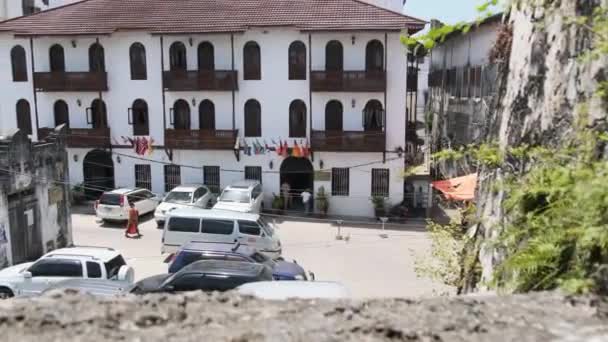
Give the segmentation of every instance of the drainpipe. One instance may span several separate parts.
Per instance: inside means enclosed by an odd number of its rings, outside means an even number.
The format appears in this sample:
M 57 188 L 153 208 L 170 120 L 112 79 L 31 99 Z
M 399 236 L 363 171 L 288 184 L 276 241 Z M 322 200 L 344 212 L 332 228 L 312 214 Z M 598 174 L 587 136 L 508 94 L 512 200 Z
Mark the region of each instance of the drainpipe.
M 383 127 L 384 133 L 384 150 L 386 151 L 387 145 L 387 134 L 386 130 L 387 124 L 387 91 L 388 87 L 387 76 L 387 67 L 388 43 L 387 34 L 385 31 L 384 40 L 384 45 L 385 49 L 384 58 L 384 76 L 385 80 L 384 101 L 384 123 Z M 386 161 L 386 152 L 383 152 L 383 163 L 387 162 Z M 407 81 L 407 76 L 406 80 Z
M 233 86 L 232 89 L 232 128 L 234 132 L 236 129 L 236 122 L 235 101 L 235 86 Z M 232 32 L 230 37 L 231 41 L 231 69 L 234 76 L 235 67 L 234 46 L 234 35 Z M 238 84 L 238 77 L 234 79 L 234 85 Z
M 33 45 L 33 38 L 34 37 L 30 36 L 30 46 L 31 66 L 32 88 L 33 92 L 34 108 L 35 117 L 36 129 L 36 136 L 38 141 L 39 139 L 38 135 L 39 125 L 39 116 L 38 112 L 37 95 L 36 86 L 34 80 L 35 62 L 34 58 Z
M 312 144 L 311 140 L 312 136 L 312 122 L 313 124 L 312 117 L 313 114 L 312 109 L 312 100 L 311 83 L 312 61 L 312 50 L 311 35 L 309 32 L 308 39 L 308 49 L 309 55 L 308 62 L 308 74 L 309 86 L 308 84 L 309 92 L 309 129 L 308 136 L 309 144 L 313 145 Z

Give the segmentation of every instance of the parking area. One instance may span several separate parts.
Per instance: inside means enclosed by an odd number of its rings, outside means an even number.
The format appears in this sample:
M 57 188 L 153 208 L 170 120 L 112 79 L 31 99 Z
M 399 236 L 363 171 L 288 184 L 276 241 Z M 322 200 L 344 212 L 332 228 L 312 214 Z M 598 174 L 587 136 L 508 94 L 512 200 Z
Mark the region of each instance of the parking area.
M 414 270 L 414 263 L 416 256 L 428 249 L 430 243 L 421 223 L 411 224 L 399 227 L 392 227 L 384 232 L 376 225 L 343 226 L 340 233 L 348 239 L 336 240 L 337 227 L 331 223 L 278 220 L 276 222 L 283 246 L 283 254 L 286 259 L 294 259 L 306 269 L 314 272 L 318 280 L 338 281 L 346 285 L 356 298 L 383 297 L 410 297 L 429 296 L 447 289 L 429 280 L 417 277 Z M 163 263 L 164 257 L 160 252 L 160 245 L 162 230 L 158 229 L 151 216 L 144 217 L 139 229 L 144 236 L 139 239 L 128 239 L 124 237 L 124 227 L 120 225 L 99 224 L 90 207 L 79 207 L 74 210 L 72 219 L 74 242 L 77 245 L 113 247 L 123 253 L 129 264 L 134 267 L 136 279 L 167 272 L 167 265 Z

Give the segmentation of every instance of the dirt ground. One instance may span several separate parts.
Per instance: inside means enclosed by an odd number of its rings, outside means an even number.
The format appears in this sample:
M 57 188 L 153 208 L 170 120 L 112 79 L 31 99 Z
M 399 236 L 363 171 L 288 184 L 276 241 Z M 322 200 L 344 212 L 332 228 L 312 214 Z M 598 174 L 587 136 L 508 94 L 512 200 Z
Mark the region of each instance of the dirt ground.
M 294 259 L 307 270 L 314 272 L 317 280 L 339 281 L 347 286 L 355 298 L 423 297 L 449 292 L 449 289 L 428 279 L 418 277 L 414 269 L 414 264 L 417 257 L 427 251 L 430 245 L 423 221 L 413 221 L 408 224 L 390 226 L 384 233 L 379 225 L 369 224 L 345 224 L 340 233 L 349 240 L 336 240 L 337 228 L 335 224 L 324 222 L 289 221 L 277 220 L 278 230 L 283 246 L 283 254 L 286 259 Z M 72 217 L 74 244 L 79 245 L 112 247 L 122 252 L 129 264 L 134 267 L 136 279 L 167 272 L 167 265 L 163 263 L 165 257 L 160 254 L 162 230 L 157 229 L 156 224 L 150 215 L 143 218 L 144 223 L 140 227 L 143 237 L 139 239 L 125 239 L 123 225 L 100 224 L 92 214 L 92 207 L 77 207 Z

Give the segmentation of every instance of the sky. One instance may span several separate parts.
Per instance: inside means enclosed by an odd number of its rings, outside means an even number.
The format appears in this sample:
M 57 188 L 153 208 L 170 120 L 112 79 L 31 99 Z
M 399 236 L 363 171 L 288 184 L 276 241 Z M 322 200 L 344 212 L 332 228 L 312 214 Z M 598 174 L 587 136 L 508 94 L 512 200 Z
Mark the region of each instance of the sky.
M 406 0 L 405 9 L 403 13 L 429 21 L 432 19 L 438 19 L 444 23 L 451 24 L 463 21 L 474 21 L 477 17 L 476 6 L 483 2 L 482 0 Z

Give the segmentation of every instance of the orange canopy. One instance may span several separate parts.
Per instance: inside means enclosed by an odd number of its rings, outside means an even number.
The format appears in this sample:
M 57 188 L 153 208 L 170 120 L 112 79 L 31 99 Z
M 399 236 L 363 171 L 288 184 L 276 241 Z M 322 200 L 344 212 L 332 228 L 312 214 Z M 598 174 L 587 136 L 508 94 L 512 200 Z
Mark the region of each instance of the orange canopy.
M 447 199 L 465 201 L 470 201 L 474 199 L 476 186 L 477 182 L 477 173 L 455 178 L 445 180 L 432 182 L 432 186 L 436 189 L 442 192 Z

